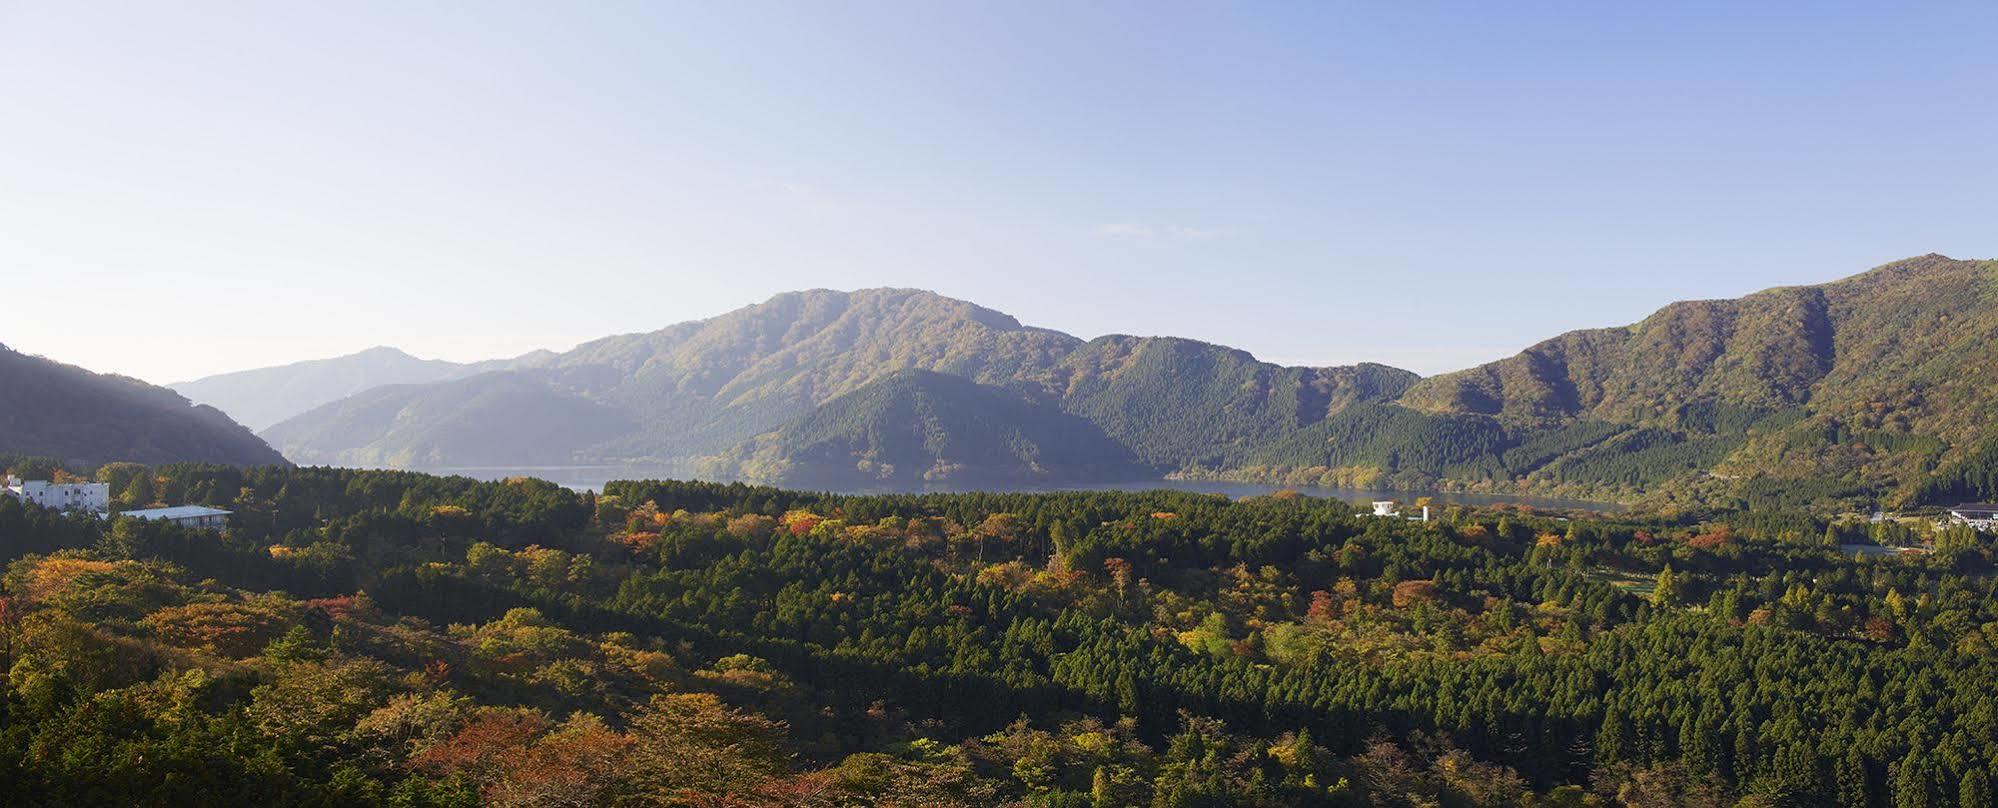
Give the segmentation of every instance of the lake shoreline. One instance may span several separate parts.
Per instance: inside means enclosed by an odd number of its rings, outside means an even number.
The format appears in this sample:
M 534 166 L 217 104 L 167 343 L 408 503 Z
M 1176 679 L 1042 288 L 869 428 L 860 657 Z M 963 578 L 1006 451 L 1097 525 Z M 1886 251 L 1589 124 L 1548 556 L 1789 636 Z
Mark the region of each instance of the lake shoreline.
M 1343 489 L 1219 479 L 1193 479 L 1169 477 L 1140 480 L 1000 486 L 936 484 L 920 486 L 791 486 L 802 489 L 849 495 L 994 492 L 999 493 L 1052 493 L 1098 491 L 1141 491 L 1166 490 L 1240 497 L 1268 495 L 1280 491 L 1294 491 L 1303 496 L 1363 503 L 1375 500 L 1394 500 L 1405 504 L 1424 497 L 1439 505 L 1467 505 L 1484 507 L 1518 505 L 1550 510 L 1574 510 L 1613 513 L 1627 509 L 1618 503 L 1557 497 L 1427 489 Z M 609 481 L 659 479 L 704 480 L 685 466 L 661 465 L 579 465 L 571 466 L 465 467 L 412 468 L 407 470 L 433 474 L 463 476 L 489 480 L 520 476 L 538 477 L 578 491 L 601 491 Z M 741 480 L 708 480 L 721 483 L 748 482 Z

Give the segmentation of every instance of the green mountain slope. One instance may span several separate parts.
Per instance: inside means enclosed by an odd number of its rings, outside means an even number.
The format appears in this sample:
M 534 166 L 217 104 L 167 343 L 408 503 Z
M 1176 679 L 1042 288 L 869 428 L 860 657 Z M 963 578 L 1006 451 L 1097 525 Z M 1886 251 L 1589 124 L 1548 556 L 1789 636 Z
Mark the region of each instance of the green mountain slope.
M 125 377 L 99 374 L 39 357 L 25 355 L 0 346 L 0 453 L 53 457 L 72 467 L 86 468 L 117 460 L 147 463 L 205 462 L 247 466 L 285 464 L 285 459 L 245 428 L 212 407 L 194 405 L 172 391 Z
M 1438 417 L 1483 425 L 1453 438 L 1437 432 L 1452 450 L 1421 455 L 1355 452 L 1338 442 L 1320 446 L 1296 438 L 1260 456 L 1265 476 L 1368 476 L 1404 483 L 1440 480 L 1469 485 L 1503 483 L 1623 496 L 1796 505 L 1854 500 L 1915 498 L 1927 476 L 1961 466 L 1998 433 L 1998 308 L 1998 261 L 1962 261 L 1931 255 L 1894 263 L 1829 284 L 1768 290 L 1739 299 L 1674 303 L 1633 326 L 1566 333 L 1498 362 L 1418 382 L 1400 398 L 1395 430 L 1439 430 Z M 1464 460 L 1467 447 L 1481 452 L 1477 461 Z
M 1089 422 L 1021 394 L 930 371 L 906 369 L 839 396 L 776 431 L 743 444 L 711 462 L 708 472 L 718 476 L 813 486 L 852 487 L 876 483 L 916 484 L 946 481 L 962 485 L 1041 483 L 1134 479 L 1148 476 L 1126 449 Z
M 1091 341 L 1062 360 L 1057 381 L 1064 408 L 1091 421 L 1134 450 L 1143 462 L 1170 469 L 1216 469 L 1237 466 L 1255 449 L 1322 420 L 1357 401 L 1393 399 L 1420 378 L 1411 372 L 1374 364 L 1333 368 L 1284 367 L 1257 361 L 1247 352 L 1187 339 L 1110 336 Z

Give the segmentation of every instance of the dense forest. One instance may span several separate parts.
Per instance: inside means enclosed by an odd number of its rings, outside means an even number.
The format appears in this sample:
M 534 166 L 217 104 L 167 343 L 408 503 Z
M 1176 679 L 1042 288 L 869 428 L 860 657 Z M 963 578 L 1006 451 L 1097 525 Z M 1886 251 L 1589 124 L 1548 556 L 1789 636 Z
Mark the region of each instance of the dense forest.
M 235 511 L 225 532 L 59 514 L 0 497 L 0 666 L 0 801 L 10 805 L 183 804 L 387 805 L 1022 806 L 1990 806 L 1998 746 L 1998 548 L 1992 536 L 1920 522 L 1834 522 L 1778 510 L 1658 518 L 1442 507 L 1431 522 L 1357 515 L 1349 503 L 1283 494 L 1238 500 L 1179 492 L 842 496 L 708 483 L 633 480 L 583 494 L 530 478 L 491 482 L 390 471 L 121 464 L 97 470 L 124 506 L 201 502 Z M 1841 543 L 1921 547 L 1925 552 L 1848 554 Z

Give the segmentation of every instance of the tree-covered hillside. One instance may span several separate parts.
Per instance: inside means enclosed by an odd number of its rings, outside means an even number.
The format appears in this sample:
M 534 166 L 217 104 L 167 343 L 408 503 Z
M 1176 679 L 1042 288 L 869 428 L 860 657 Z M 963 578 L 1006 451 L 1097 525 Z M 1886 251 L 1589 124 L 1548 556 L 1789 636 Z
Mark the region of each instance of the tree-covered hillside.
M 1355 402 L 1387 400 L 1398 396 L 1419 378 L 1413 373 L 1377 364 L 1327 368 L 1285 367 L 1257 361 L 1245 351 L 1185 339 L 1112 336 L 1094 340 L 1065 356 L 1056 374 L 1056 391 L 1066 409 L 1092 421 L 1148 463 L 1165 470 L 1230 468 L 1239 465 L 1256 449 L 1333 415 Z
M 21 806 L 102 804 L 840 806 L 1628 806 L 1990 806 L 1998 724 L 1988 685 L 1998 673 L 1998 542 L 1963 528 L 1828 523 L 1795 513 L 1754 512 L 1690 521 L 1445 508 L 1429 523 L 1355 515 L 1350 504 L 1284 495 L 1241 500 L 1174 492 L 842 497 L 746 486 L 652 481 L 612 483 L 601 497 L 527 479 L 485 482 L 401 472 L 173 466 L 117 470 L 161 497 L 236 511 L 220 535 L 125 519 L 68 518 L 0 496 L 0 801 Z M 1849 556 L 1837 543 L 1922 544 L 1929 554 Z
M 175 392 L 125 377 L 92 373 L 85 369 L 15 352 L 0 344 L 0 453 L 50 457 L 86 467 L 121 460 L 147 463 L 208 462 L 248 465 L 284 464 L 286 460 L 248 430 L 212 407 L 192 405 Z
M 834 398 L 779 430 L 751 441 L 710 463 L 712 476 L 813 487 L 858 488 L 887 483 L 908 486 L 945 481 L 962 486 L 1111 481 L 1146 478 L 1148 472 L 1121 446 L 1088 421 L 1017 393 L 930 371 L 904 370 Z
M 1959 261 L 1931 254 L 1884 266 L 1850 278 L 1817 286 L 1774 289 L 1739 299 L 1674 303 L 1634 326 L 1563 334 L 1507 360 L 1419 382 L 1399 402 L 1415 411 L 1484 417 L 1507 432 L 1510 448 L 1573 443 L 1570 450 L 1512 455 L 1504 473 L 1531 484 L 1715 502 L 1766 499 L 1780 491 L 1791 505 L 1879 497 L 1892 502 L 1919 498 L 1928 475 L 1961 465 L 1998 433 L 1998 429 L 1998 261 Z M 1998 494 L 1972 486 L 1963 493 Z
M 1998 313 L 1998 263 L 1924 256 L 1823 285 L 1770 290 L 1740 299 L 1675 303 L 1633 326 L 1566 333 L 1502 361 L 1417 382 L 1395 403 L 1355 408 L 1266 445 L 1224 475 L 1322 485 L 1535 490 L 1574 496 L 1639 501 L 1658 508 L 1805 507 L 1823 510 L 1998 497 L 1988 448 L 1998 436 Z

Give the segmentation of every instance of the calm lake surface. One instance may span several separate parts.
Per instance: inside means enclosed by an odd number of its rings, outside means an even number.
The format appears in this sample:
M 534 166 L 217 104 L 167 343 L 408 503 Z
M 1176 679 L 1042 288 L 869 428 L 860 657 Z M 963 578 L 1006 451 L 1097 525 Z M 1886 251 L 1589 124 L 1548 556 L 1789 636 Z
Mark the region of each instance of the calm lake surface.
M 1266 494 L 1287 488 L 1303 495 L 1361 503 L 1379 499 L 1392 499 L 1407 503 L 1425 495 L 1442 504 L 1490 505 L 1511 503 L 1551 509 L 1621 510 L 1617 504 L 1535 496 L 1414 490 L 1351 490 L 1225 481 L 1159 480 L 1040 486 L 1014 486 L 995 489 L 988 486 L 873 487 L 838 490 L 843 494 L 944 493 L 984 490 L 1031 493 L 1065 491 L 1124 491 L 1171 490 L 1241 497 Z M 684 466 L 652 466 L 445 467 L 416 469 L 431 474 L 459 475 L 492 481 L 520 475 L 544 479 L 577 490 L 601 491 L 605 483 L 612 480 L 655 479 L 699 479 Z

